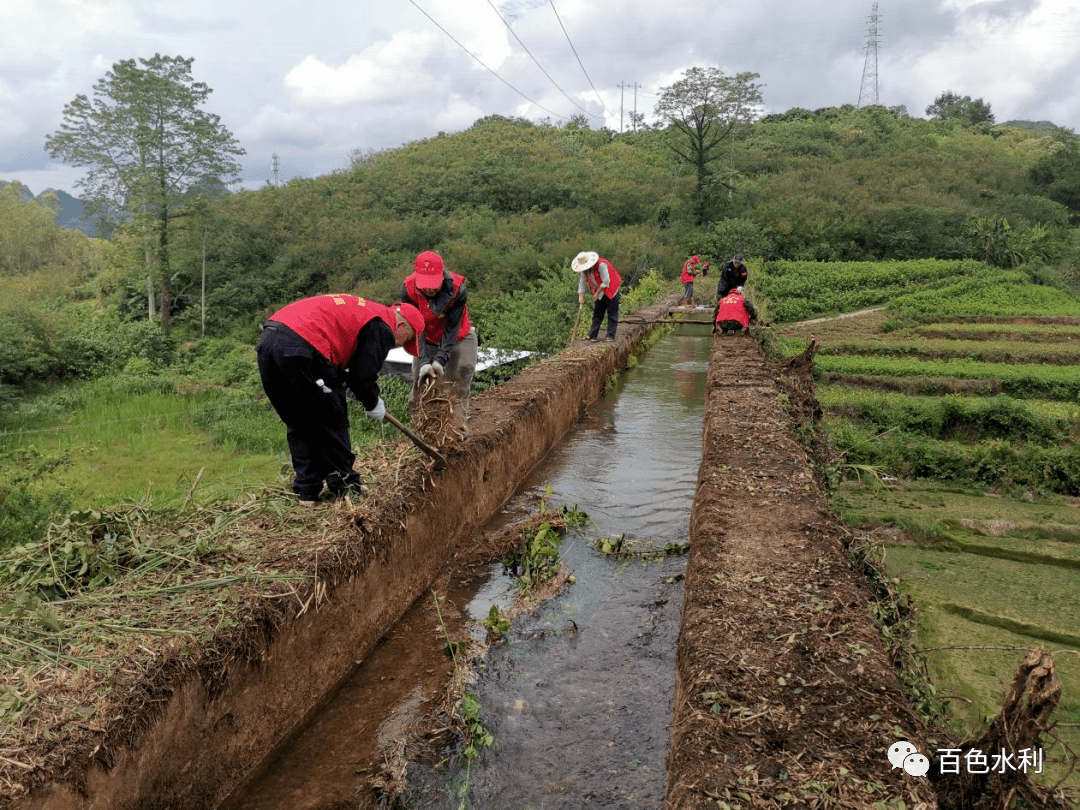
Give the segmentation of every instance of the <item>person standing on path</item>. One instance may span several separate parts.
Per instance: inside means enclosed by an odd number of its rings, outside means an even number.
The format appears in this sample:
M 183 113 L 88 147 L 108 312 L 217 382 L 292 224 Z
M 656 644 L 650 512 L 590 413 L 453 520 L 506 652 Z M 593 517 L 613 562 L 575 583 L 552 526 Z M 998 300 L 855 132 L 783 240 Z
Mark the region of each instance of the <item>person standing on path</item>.
M 586 291 L 590 294 L 593 302 L 593 317 L 587 339 L 594 341 L 598 339 L 599 329 L 606 314 L 607 320 L 606 340 L 615 341 L 619 317 L 621 277 L 611 262 L 593 251 L 583 251 L 576 256 L 571 264 L 573 271 L 579 274 L 578 295 L 579 307 L 584 304 Z
M 465 431 L 471 387 L 477 363 L 478 339 L 468 315 L 466 277 L 446 270 L 441 255 L 430 251 L 419 253 L 414 262 L 414 272 L 403 281 L 400 293 L 401 301 L 414 305 L 423 317 L 424 325 L 412 366 L 413 379 L 410 403 L 415 402 L 422 385 L 439 380 L 454 400 L 454 423 L 459 432 Z
M 699 255 L 692 255 L 684 264 L 682 268 L 681 280 L 684 285 L 684 291 L 682 302 L 687 303 L 691 306 L 696 306 L 696 301 L 694 295 L 694 285 L 695 279 L 699 272 L 703 275 L 707 274 L 708 262 L 702 264 Z
M 387 412 L 378 387 L 378 374 L 392 346 L 413 346 L 425 325 L 419 310 L 407 303 L 389 307 L 349 294 L 328 294 L 298 300 L 276 311 L 266 322 L 255 350 L 263 389 L 287 429 L 287 439 L 295 475 L 292 487 L 302 505 L 311 506 L 320 501 L 324 483 L 331 498 L 361 493 L 361 478 L 353 467 L 355 460 L 351 445 L 345 387 L 351 389 L 369 417 L 381 422 Z
M 740 253 L 736 253 L 733 258 L 722 266 L 718 284 L 716 297 L 718 301 L 724 297 L 734 289 L 738 287 L 744 287 L 747 280 L 747 269 L 744 263 L 744 256 Z

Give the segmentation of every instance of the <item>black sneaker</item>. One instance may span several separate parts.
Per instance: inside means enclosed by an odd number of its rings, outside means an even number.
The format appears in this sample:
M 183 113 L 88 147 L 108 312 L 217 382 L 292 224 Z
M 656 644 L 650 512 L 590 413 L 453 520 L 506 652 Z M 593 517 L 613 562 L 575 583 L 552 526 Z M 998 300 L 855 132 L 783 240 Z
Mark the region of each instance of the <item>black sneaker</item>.
M 365 497 L 368 493 L 367 487 L 362 484 L 355 484 L 347 487 L 344 490 L 331 492 L 323 496 L 325 500 L 338 500 L 346 497 L 355 498 L 360 498 Z

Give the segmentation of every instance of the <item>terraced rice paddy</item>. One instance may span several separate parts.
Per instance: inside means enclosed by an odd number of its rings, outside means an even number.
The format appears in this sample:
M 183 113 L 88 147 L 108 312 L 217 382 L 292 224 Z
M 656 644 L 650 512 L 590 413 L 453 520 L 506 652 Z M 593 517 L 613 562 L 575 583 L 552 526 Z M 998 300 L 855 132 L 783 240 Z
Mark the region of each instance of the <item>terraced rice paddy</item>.
M 1022 654 L 1040 644 L 1053 654 L 1065 689 L 1056 716 L 1063 741 L 1080 752 L 1080 329 L 1076 296 L 1057 290 L 1024 288 L 1016 297 L 1017 311 L 1002 311 L 1002 290 L 965 293 L 959 288 L 941 284 L 939 296 L 916 317 L 913 302 L 931 301 L 932 291 L 901 292 L 884 308 L 851 318 L 777 326 L 778 345 L 785 356 L 801 352 L 812 338 L 817 342 L 816 373 L 825 426 L 841 456 L 833 504 L 850 527 L 870 533 L 883 543 L 885 564 L 918 606 L 919 645 L 926 651 L 933 684 L 947 700 L 952 724 L 974 737 L 997 710 Z M 980 295 L 998 303 L 976 319 L 970 302 Z M 816 273 L 844 274 L 844 264 L 820 266 Z M 954 295 L 959 305 L 949 311 L 948 296 Z M 1080 786 L 1080 776 L 1074 773 L 1068 783 Z M 976 272 L 972 289 L 984 284 Z M 1057 743 L 1046 755 L 1063 753 Z M 1048 776 L 1062 772 L 1048 766 Z

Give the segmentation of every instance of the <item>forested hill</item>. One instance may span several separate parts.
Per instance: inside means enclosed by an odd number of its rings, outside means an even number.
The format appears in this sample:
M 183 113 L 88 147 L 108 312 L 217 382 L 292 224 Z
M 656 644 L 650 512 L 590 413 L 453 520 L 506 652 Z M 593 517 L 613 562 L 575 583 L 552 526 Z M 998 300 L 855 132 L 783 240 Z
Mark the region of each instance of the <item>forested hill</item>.
M 84 218 L 84 204 L 82 200 L 62 190 L 49 188 L 36 195 L 22 183 L 0 180 L 0 192 L 10 185 L 9 193 L 13 193 L 24 202 L 35 201 L 48 207 L 56 212 L 57 224 L 64 228 L 80 231 L 90 236 L 98 236 L 98 228 L 89 220 Z
M 469 277 L 470 296 L 486 300 L 529 284 L 546 267 L 564 267 L 579 250 L 597 250 L 628 276 L 648 266 L 673 279 L 686 256 L 697 252 L 716 263 L 739 250 L 753 259 L 856 260 L 971 257 L 1006 266 L 1027 265 L 1063 277 L 1080 263 L 1080 141 L 1073 132 L 1040 122 L 998 125 L 926 120 L 881 107 L 794 110 L 733 128 L 701 172 L 684 158 L 693 154 L 686 134 L 673 127 L 625 133 L 589 129 L 580 119 L 558 126 L 496 116 L 480 119 L 471 128 L 376 153 L 354 155 L 349 168 L 331 175 L 217 197 L 178 216 L 170 225 L 173 327 L 184 331 L 198 322 L 201 279 L 205 257 L 208 335 L 250 329 L 269 309 L 302 294 L 351 289 L 377 300 L 392 300 L 416 253 L 433 248 L 443 254 L 450 268 Z M 119 229 L 99 288 L 105 300 L 127 319 L 145 318 L 147 306 L 147 242 L 137 227 Z

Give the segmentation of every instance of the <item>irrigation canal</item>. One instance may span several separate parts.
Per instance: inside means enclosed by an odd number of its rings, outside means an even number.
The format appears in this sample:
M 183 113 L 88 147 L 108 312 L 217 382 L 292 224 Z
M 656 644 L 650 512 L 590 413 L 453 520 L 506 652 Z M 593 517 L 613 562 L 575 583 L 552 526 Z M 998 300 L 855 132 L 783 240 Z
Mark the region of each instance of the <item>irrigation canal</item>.
M 615 389 L 591 405 L 561 443 L 533 470 L 504 515 L 541 496 L 549 506 L 575 505 L 591 518 L 583 533 L 567 532 L 561 556 L 577 580 L 559 596 L 515 620 L 506 642 L 492 647 L 477 682 L 469 688 L 479 696 L 482 720 L 495 741 L 466 771 L 462 758 L 451 756 L 438 763 L 411 762 L 403 807 L 448 808 L 470 808 L 660 808 L 663 800 L 675 674 L 674 655 L 682 604 L 685 557 L 676 555 L 646 562 L 636 555 L 614 560 L 589 546 L 598 537 L 625 538 L 624 549 L 685 543 L 701 452 L 701 424 L 706 375 L 713 340 L 707 329 L 696 327 L 665 335 L 620 380 Z M 432 620 L 432 595 L 426 594 L 387 637 L 221 807 L 225 810 L 323 810 L 372 806 L 372 796 L 359 788 L 372 767 L 371 753 L 406 730 L 435 696 L 445 675 L 439 630 Z M 462 571 L 445 584 L 444 619 L 449 622 L 480 621 L 493 605 L 510 604 L 514 582 L 495 561 L 480 571 Z

